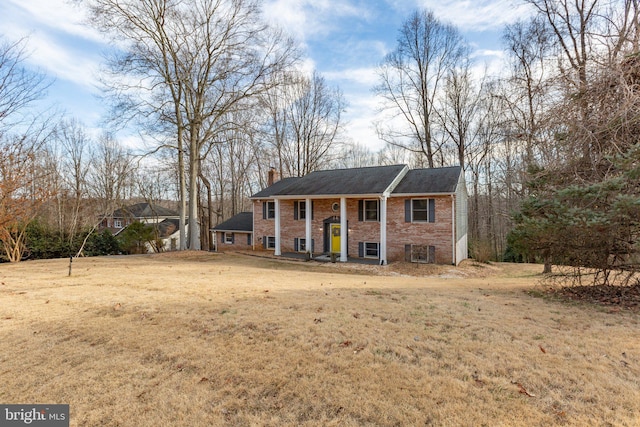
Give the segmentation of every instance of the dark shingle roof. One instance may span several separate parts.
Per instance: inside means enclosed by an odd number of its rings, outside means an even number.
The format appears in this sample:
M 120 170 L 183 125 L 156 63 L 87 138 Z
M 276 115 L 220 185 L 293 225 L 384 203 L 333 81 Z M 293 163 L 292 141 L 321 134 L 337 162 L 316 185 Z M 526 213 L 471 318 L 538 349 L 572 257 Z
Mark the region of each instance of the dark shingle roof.
M 461 170 L 460 166 L 449 167 L 428 169 L 415 169 L 409 171 L 393 191 L 392 194 L 421 194 L 444 193 L 454 193 L 460 176 Z
M 253 212 L 241 212 L 218 225 L 213 228 L 213 230 L 222 231 L 253 232 Z
M 146 203 L 139 203 L 115 210 L 112 217 L 119 218 L 147 218 L 171 216 L 175 217 L 179 216 L 178 212 L 156 205 L 151 204 L 144 202 Z
M 171 219 L 167 218 L 156 225 L 158 232 L 158 237 L 162 238 L 166 238 L 170 236 L 174 233 L 179 230 L 179 219 Z
M 317 171 L 300 178 L 277 192 L 273 192 L 272 195 L 283 196 L 306 196 L 369 194 L 383 193 L 406 165 L 393 165 L 391 166 L 384 166 Z
M 290 177 L 288 178 L 284 178 L 270 186 L 251 196 L 253 198 L 267 198 L 272 196 L 282 189 L 287 187 L 297 181 L 301 179 L 297 177 Z

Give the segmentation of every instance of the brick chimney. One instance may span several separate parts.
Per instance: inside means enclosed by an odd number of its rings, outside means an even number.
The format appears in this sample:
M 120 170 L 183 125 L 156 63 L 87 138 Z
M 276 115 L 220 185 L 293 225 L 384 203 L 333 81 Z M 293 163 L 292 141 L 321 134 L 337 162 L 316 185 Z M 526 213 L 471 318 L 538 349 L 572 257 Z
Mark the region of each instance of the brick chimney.
M 268 186 L 270 186 L 279 181 L 280 177 L 279 178 L 279 174 L 274 167 L 271 167 L 268 172 Z

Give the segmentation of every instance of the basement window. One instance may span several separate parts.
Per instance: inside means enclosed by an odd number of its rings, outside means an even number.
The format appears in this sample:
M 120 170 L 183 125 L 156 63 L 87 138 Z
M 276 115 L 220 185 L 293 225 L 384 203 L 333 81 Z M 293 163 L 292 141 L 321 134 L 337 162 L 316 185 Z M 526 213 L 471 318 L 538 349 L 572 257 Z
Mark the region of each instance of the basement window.
M 376 260 L 379 256 L 379 244 L 376 242 L 365 242 L 364 245 L 364 257 L 367 258 L 376 258 Z
M 275 236 L 267 236 L 265 242 L 265 247 L 268 249 L 275 249 L 276 243 L 276 241 Z
M 421 263 L 430 264 L 435 263 L 435 246 L 423 245 L 411 245 L 411 262 L 417 263 Z

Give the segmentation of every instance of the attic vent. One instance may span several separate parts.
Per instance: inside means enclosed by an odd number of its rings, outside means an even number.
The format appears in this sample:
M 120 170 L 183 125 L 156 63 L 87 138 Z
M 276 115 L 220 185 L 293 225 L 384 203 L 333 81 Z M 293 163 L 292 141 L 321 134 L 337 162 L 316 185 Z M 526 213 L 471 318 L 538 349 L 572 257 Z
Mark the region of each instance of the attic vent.
M 435 246 L 425 245 L 405 245 L 405 255 L 406 261 L 417 263 L 435 263 Z

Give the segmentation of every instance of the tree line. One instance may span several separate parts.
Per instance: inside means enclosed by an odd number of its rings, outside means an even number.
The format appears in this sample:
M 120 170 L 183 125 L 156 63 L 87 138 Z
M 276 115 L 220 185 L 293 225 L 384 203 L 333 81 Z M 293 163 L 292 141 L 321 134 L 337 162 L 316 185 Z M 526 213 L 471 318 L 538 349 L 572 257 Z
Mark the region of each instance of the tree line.
M 587 255 L 573 259 L 566 255 L 595 245 L 604 235 L 596 230 L 624 230 L 604 258 L 632 264 L 637 224 L 611 221 L 632 217 L 637 188 L 630 184 L 622 189 L 610 180 L 628 180 L 637 137 L 638 46 L 640 35 L 638 0 L 522 0 L 531 7 L 531 18 L 505 26 L 502 35 L 506 67 L 497 76 L 478 69 L 469 44 L 455 25 L 441 21 L 431 10 L 418 10 L 408 16 L 399 29 L 395 48 L 378 63 L 378 82 L 372 89 L 379 101 L 379 121 L 373 124 L 386 146 L 379 153 L 344 137 L 346 103 L 339 88 L 329 86 L 320 73 L 303 74 L 300 64 L 305 52 L 283 31 L 265 24 L 259 2 L 250 0 L 85 0 L 92 22 L 116 47 L 105 61 L 106 71 L 100 76 L 109 104 L 109 130 L 94 141 L 77 121 L 28 117 L 34 101 L 44 96 L 47 81 L 23 67 L 24 41 L 4 44 L 0 59 L 2 81 L 0 103 L 2 196 L 0 231 L 6 254 L 24 249 L 22 230 L 35 218 L 72 236 L 98 216 L 133 198 L 174 202 L 180 214 L 181 249 L 209 249 L 211 244 L 208 228 L 250 207 L 248 196 L 266 185 L 267 170 L 273 167 L 283 176 L 301 176 L 318 169 L 406 163 L 413 167 L 464 166 L 470 197 L 470 247 L 473 257 L 484 260 L 528 260 L 592 266 Z M 122 127 L 136 129 L 150 147 L 143 160 L 130 154 L 114 137 Z M 590 235 L 592 243 L 573 242 L 558 232 L 559 228 L 575 236 Z M 625 203 L 611 199 L 616 191 L 628 197 Z M 605 214 L 602 207 L 616 205 L 616 215 Z M 577 213 L 586 217 L 573 227 Z M 584 194 L 598 194 L 589 203 Z

